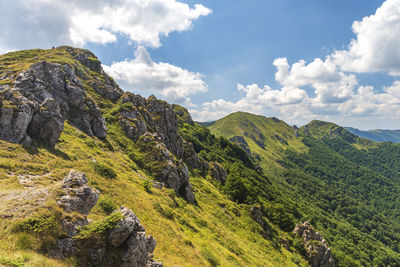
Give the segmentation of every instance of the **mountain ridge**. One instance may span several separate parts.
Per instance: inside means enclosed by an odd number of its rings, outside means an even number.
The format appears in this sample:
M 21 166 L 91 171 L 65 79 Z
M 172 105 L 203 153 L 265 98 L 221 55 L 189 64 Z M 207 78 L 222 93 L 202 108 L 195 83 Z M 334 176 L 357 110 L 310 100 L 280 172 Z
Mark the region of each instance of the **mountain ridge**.
M 351 127 L 345 127 L 347 130 L 361 137 L 372 140 L 378 142 L 387 142 L 400 143 L 400 130 L 387 130 L 379 129 L 364 131 Z

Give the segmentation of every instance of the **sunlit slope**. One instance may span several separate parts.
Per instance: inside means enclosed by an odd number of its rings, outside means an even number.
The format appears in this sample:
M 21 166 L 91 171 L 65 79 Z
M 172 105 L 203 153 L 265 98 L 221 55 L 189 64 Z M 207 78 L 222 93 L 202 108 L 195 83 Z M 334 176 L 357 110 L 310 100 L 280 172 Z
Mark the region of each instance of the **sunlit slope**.
M 252 155 L 259 160 L 260 164 L 277 190 L 285 196 L 287 203 L 296 203 L 302 215 L 301 220 L 309 220 L 323 235 L 332 246 L 332 250 L 339 266 L 397 266 L 400 262 L 399 246 L 400 236 L 399 210 L 400 202 L 399 175 L 398 166 L 400 162 L 399 146 L 387 143 L 380 144 L 357 137 L 338 125 L 320 121 L 313 121 L 298 129 L 290 126 L 280 120 L 238 112 L 214 122 L 209 128 L 213 133 L 230 138 L 240 135 L 247 143 Z
M 39 142 L 30 148 L 0 140 L 0 265 L 11 266 L 75 266 L 76 260 L 57 261 L 43 254 L 42 246 L 51 246 L 55 240 L 45 233 L 23 233 L 12 231 L 15 224 L 30 218 L 40 218 L 43 214 L 47 215 L 56 206 L 55 201 L 60 183 L 70 170 L 74 169 L 86 173 L 90 185 L 100 191 L 100 199 L 89 215 L 90 220 L 100 221 L 106 217 L 109 209 L 115 209 L 123 205 L 133 210 L 145 228 L 147 234 L 153 235 L 157 245 L 154 253 L 155 259 L 163 262 L 167 266 L 307 266 L 305 259 L 296 252 L 284 247 L 284 243 L 292 242 L 294 238 L 273 225 L 277 234 L 275 240 L 269 240 L 263 237 L 264 230 L 250 216 L 251 205 L 235 203 L 222 194 L 216 182 L 209 176 L 191 169 L 190 180 L 193 187 L 197 203 L 190 204 L 171 189 L 152 187 L 153 175 L 142 168 L 140 163 L 133 160 L 130 154 L 140 155 L 140 145 L 127 137 L 113 114 L 121 107 L 96 92 L 91 86 L 93 80 L 100 81 L 104 78 L 101 74 L 91 71 L 90 79 L 82 82 L 88 95 L 99 105 L 107 123 L 107 137 L 104 141 L 91 137 L 72 126 L 66 121 L 60 138 L 53 149 Z M 48 50 L 37 50 L 21 51 L 0 56 L 0 71 L 6 71 L 14 76 L 36 62 L 45 61 L 72 65 L 79 69 L 84 67 L 62 48 Z M 12 84 L 12 80 L 3 80 L 2 84 Z

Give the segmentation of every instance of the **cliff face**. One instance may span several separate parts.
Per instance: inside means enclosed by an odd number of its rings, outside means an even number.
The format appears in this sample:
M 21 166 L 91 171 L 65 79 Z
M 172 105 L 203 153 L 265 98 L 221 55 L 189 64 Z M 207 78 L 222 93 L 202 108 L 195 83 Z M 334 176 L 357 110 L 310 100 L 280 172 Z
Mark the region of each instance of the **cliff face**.
M 94 90 L 114 101 L 122 95 L 122 91 L 102 69 L 100 63 L 93 54 L 85 50 L 74 50 L 67 48 L 69 52 L 78 59 L 72 64 L 60 64 L 43 61 L 33 64 L 26 70 L 15 76 L 7 74 L 2 76 L 3 80 L 13 81 L 8 84 L 0 86 L 0 138 L 8 141 L 30 145 L 33 139 L 38 139 L 52 146 L 57 142 L 64 127 L 64 122 L 68 119 L 69 123 L 90 136 L 95 136 L 101 139 L 106 137 L 106 127 L 104 119 L 97 103 L 84 91 L 88 80 Z M 98 82 L 98 77 L 89 72 L 96 69 L 98 75 L 104 79 Z

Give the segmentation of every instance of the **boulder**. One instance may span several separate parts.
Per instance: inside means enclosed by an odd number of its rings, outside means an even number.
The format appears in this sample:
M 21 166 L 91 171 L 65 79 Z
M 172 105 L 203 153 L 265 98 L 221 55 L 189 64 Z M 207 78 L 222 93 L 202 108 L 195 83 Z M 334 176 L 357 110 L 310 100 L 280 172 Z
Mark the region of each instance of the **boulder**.
M 141 225 L 139 220 L 135 214 L 129 209 L 122 206 L 119 212 L 121 212 L 124 218 L 120 221 L 115 229 L 111 230 L 108 236 L 108 240 L 114 247 L 118 247 L 122 245 L 131 234 L 134 230 L 143 232 L 145 228 Z M 114 213 L 116 212 L 115 210 Z
M 71 170 L 69 174 L 64 178 L 62 187 L 66 194 L 61 197 L 58 202 L 58 205 L 62 207 L 66 212 L 77 212 L 84 215 L 87 215 L 97 202 L 99 197 L 99 193 L 97 190 L 87 186 L 87 180 L 85 174 L 74 170 Z

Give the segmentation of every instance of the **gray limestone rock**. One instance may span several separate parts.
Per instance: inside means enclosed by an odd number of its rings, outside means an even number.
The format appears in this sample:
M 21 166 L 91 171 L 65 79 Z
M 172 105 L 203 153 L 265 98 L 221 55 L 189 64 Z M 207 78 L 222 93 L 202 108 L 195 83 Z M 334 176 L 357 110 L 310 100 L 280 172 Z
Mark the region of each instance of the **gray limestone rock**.
M 320 233 L 315 231 L 315 229 L 307 222 L 303 223 L 298 223 L 295 228 L 293 232 L 302 238 L 304 247 L 306 250 L 309 263 L 313 267 L 335 267 L 335 261 L 331 253 L 331 249 L 329 248 L 327 243 Z
M 88 237 L 84 239 L 75 237 L 83 227 L 90 224 L 86 217 L 98 200 L 98 191 L 87 186 L 87 180 L 85 174 L 71 169 L 69 174 L 64 178 L 62 188 L 66 194 L 62 196 L 58 202 L 58 205 L 63 208 L 66 213 L 77 212 L 84 216 L 83 217 L 69 216 L 64 216 L 61 227 L 68 237 L 57 240 L 57 250 L 52 253 L 54 257 L 65 258 L 75 256 L 81 266 L 112 266 L 143 267 L 147 266 L 162 267 L 162 263 L 157 262 L 152 259 L 152 254 L 156 246 L 156 242 L 152 236 L 146 236 L 145 229 L 141 224 L 138 218 L 133 211 L 123 206 L 118 210 L 114 211 L 122 214 L 122 218 L 114 228 L 94 237 Z
M 71 170 L 69 174 L 64 178 L 62 188 L 65 190 L 66 194 L 62 196 L 58 202 L 58 205 L 62 207 L 66 212 L 78 212 L 84 215 L 87 215 L 97 202 L 99 197 L 99 193 L 97 190 L 87 186 L 86 174 L 73 170 Z
M 17 75 L 13 84 L 13 87 L 0 92 L 0 138 L 11 142 L 24 143 L 32 138 L 39 139 L 52 146 L 56 143 L 63 130 L 65 120 L 68 120 L 71 124 L 87 134 L 101 138 L 106 138 L 106 130 L 105 121 L 99 108 L 95 102 L 89 97 L 83 88 L 82 82 L 76 73 L 75 68 L 67 64 L 62 64 L 50 63 L 43 61 L 34 64 L 27 70 Z

